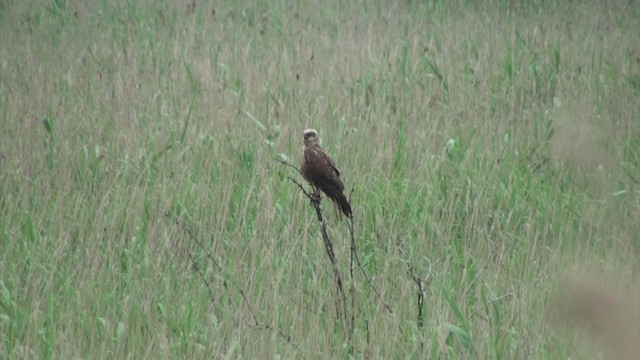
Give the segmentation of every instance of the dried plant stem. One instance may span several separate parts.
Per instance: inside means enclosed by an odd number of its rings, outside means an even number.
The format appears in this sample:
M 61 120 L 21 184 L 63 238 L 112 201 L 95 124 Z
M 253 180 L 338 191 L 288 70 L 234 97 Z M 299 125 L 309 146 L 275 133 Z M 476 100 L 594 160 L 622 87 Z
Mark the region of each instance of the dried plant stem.
M 237 283 L 234 279 L 225 275 L 224 282 L 225 289 L 230 282 L 233 287 L 240 295 L 251 316 L 252 322 L 248 326 L 258 329 L 268 330 L 274 332 L 292 346 L 299 350 L 300 348 L 296 345 L 291 336 L 284 333 L 280 330 L 276 330 L 273 326 L 260 322 L 245 292 Z M 193 233 L 190 229 L 176 218 L 174 221 L 189 237 L 193 241 L 197 244 L 200 249 L 204 252 L 206 256 L 214 265 L 219 271 L 223 272 L 223 268 L 213 255 Z M 197 265 L 193 256 L 189 253 L 189 258 L 208 289 L 212 302 L 215 303 L 214 293 L 204 275 Z M 164 215 L 169 218 L 169 213 Z

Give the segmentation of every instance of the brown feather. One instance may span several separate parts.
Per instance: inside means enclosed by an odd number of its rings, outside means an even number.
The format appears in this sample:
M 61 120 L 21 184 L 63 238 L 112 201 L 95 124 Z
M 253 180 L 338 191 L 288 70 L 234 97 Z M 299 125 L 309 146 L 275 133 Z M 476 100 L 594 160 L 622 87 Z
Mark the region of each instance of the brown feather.
M 347 217 L 351 217 L 352 211 L 350 204 L 344 194 L 344 185 L 340 178 L 340 174 L 330 156 L 318 145 L 314 142 L 306 143 L 303 149 L 301 170 L 302 176 L 315 187 L 325 193 Z

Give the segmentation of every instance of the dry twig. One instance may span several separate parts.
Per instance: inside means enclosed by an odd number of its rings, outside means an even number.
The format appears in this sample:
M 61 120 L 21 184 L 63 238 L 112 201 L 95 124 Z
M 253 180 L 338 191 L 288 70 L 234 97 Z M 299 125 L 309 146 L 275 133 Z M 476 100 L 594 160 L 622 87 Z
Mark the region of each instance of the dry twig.
M 285 334 L 281 331 L 268 324 L 261 323 L 258 319 L 254 310 L 245 292 L 237 283 L 233 278 L 224 277 L 224 287 L 227 288 L 227 283 L 231 283 L 233 287 L 240 295 L 245 305 L 249 310 L 252 320 L 252 324 L 248 324 L 255 328 L 273 331 L 291 345 L 298 349 L 300 349 L 292 339 L 290 335 Z M 215 266 L 219 271 L 223 272 L 223 268 L 213 255 L 193 233 L 190 229 L 176 218 L 174 221 L 189 237 L 193 241 L 197 244 L 200 249 L 204 252 L 206 256 Z M 214 295 L 210 285 L 198 267 L 193 257 L 189 253 L 189 256 L 196 270 L 204 282 L 209 292 L 212 302 L 215 303 Z M 172 217 L 168 214 L 164 215 L 168 218 Z

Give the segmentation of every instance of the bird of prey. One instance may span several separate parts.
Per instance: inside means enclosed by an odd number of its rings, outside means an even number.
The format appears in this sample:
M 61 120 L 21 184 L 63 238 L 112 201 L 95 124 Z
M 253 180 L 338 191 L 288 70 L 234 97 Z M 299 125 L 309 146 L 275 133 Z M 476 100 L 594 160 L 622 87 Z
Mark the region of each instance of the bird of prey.
M 337 169 L 335 163 L 324 149 L 322 149 L 318 143 L 318 135 L 316 130 L 312 129 L 307 129 L 303 131 L 304 137 L 302 152 L 301 172 L 304 178 L 313 186 L 316 193 L 321 189 L 333 202 L 335 207 L 339 209 L 338 214 L 344 213 L 349 218 L 352 214 L 352 210 L 348 201 L 343 192 L 344 185 L 340 178 L 340 173 Z

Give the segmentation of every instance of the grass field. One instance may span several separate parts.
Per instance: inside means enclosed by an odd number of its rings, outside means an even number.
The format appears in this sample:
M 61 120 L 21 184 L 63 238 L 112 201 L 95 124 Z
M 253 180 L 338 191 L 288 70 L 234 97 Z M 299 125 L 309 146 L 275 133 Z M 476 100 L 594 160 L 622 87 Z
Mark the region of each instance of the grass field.
M 0 359 L 305 358 L 580 359 L 613 357 L 584 327 L 567 331 L 552 322 L 558 281 L 568 273 L 588 271 L 611 278 L 610 285 L 631 292 L 629 311 L 639 310 L 640 238 L 640 3 L 632 1 L 389 1 L 258 1 L 214 3 L 203 1 L 3 1 L 0 11 Z M 351 195 L 359 257 L 376 290 L 356 271 L 354 293 L 348 292 L 349 313 L 356 319 L 351 340 L 348 324 L 336 320 L 336 287 L 313 208 L 288 175 L 301 180 L 294 170 L 279 163 L 276 158 L 298 165 L 303 129 L 317 128 L 324 146 L 334 158 Z M 349 289 L 349 230 L 325 200 L 323 206 L 345 284 Z M 422 327 L 418 320 L 419 283 L 424 295 Z M 595 311 L 609 317 L 607 302 Z

